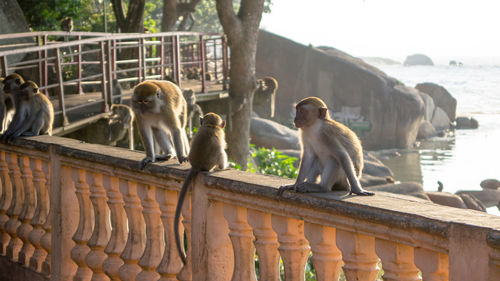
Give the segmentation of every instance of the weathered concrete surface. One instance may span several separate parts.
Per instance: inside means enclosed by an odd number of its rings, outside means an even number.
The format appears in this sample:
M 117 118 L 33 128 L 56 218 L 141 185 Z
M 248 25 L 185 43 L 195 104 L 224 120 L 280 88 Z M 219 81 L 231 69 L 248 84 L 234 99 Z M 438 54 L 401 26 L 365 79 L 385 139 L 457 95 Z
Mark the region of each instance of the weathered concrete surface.
M 294 115 L 293 104 L 304 97 L 311 96 L 321 97 L 329 107 L 331 111 L 338 112 L 345 108 L 355 108 L 359 113 L 355 120 L 362 123 L 369 123 L 369 128 L 364 130 L 360 135 L 364 148 L 370 150 L 399 147 L 404 148 L 412 146 L 416 138 L 419 126 L 424 114 L 424 104 L 416 90 L 405 86 L 376 68 L 360 60 L 333 48 L 322 47 L 318 48 L 305 46 L 265 31 L 260 31 L 258 47 L 256 58 L 256 73 L 258 77 L 267 76 L 274 76 L 280 84 L 280 93 L 276 98 L 276 118 L 280 123 L 289 124 Z

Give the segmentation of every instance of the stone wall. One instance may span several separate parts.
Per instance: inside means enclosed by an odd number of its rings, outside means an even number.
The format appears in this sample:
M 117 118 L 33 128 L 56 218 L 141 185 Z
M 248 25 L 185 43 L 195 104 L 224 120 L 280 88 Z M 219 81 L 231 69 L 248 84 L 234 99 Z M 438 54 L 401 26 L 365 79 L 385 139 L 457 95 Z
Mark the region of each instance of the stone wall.
M 413 145 L 424 113 L 424 103 L 418 94 L 413 90 L 403 85 L 376 68 L 365 63 L 361 60 L 333 48 L 304 46 L 287 39 L 265 31 L 261 31 L 258 45 L 256 69 L 257 77 L 272 76 L 276 78 L 280 86 L 276 98 L 276 119 L 282 123 L 289 124 L 294 115 L 293 104 L 304 97 L 311 96 L 321 97 L 335 113 L 348 112 L 359 112 L 359 116 L 354 116 L 352 120 L 361 123 L 368 124 L 368 129 L 358 132 L 363 142 L 365 149 L 374 149 L 400 147 L 409 147 Z

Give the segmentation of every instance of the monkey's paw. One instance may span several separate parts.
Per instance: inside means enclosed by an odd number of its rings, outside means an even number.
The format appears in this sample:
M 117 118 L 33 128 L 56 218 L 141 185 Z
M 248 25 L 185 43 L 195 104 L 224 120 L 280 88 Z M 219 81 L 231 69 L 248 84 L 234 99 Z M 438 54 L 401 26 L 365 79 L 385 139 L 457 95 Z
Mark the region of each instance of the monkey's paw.
M 139 165 L 139 169 L 143 170 L 147 164 L 148 164 L 153 162 L 152 158 L 148 157 L 144 157 L 146 158 L 142 159 Z
M 280 187 L 278 190 L 278 196 L 281 196 L 284 192 L 285 191 L 294 191 L 296 190 L 296 186 L 294 183 L 293 185 L 289 185 L 281 186 Z
M 188 158 L 185 156 L 179 156 L 177 157 L 180 164 L 181 164 L 188 161 Z
M 165 154 L 163 155 L 159 155 L 155 156 L 155 160 L 158 161 L 167 161 L 172 158 L 172 155 L 170 154 Z
M 376 193 L 368 191 L 367 191 L 363 189 L 358 190 L 360 191 L 353 191 L 351 190 L 349 194 L 350 195 L 354 194 L 362 196 L 372 196 Z

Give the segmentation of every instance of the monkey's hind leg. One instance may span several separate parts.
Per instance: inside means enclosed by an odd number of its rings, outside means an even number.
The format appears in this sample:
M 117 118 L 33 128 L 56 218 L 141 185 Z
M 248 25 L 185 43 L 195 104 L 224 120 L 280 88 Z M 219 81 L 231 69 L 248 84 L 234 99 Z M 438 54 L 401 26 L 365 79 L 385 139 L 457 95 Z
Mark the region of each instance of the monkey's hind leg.
M 172 152 L 172 147 L 169 134 L 162 130 L 161 129 L 153 128 L 153 134 L 156 141 L 165 154 L 155 156 L 156 161 L 167 161 L 173 157 Z

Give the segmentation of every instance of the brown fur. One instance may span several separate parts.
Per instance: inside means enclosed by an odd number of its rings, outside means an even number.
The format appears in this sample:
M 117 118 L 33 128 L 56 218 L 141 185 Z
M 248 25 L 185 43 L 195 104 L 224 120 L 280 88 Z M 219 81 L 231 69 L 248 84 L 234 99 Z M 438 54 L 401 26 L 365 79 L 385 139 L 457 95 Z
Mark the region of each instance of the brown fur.
M 342 124 L 331 119 L 328 112 L 326 104 L 320 99 L 315 97 L 309 97 L 300 101 L 296 106 L 296 116 L 294 121 L 295 125 L 299 130 L 301 135 L 302 155 L 297 180 L 294 185 L 281 187 L 279 191 L 280 195 L 285 190 L 295 190 L 299 192 L 327 192 L 333 189 L 339 188 L 348 190 L 352 193 L 363 195 L 373 195 L 373 193 L 364 190 L 359 183 L 363 166 L 363 156 L 361 142 L 355 133 L 347 127 Z M 317 176 L 321 176 L 321 182 L 316 184 Z
M 258 80 L 258 85 L 257 89 L 255 93 L 253 105 L 253 111 L 263 118 L 274 118 L 275 112 L 275 100 L 276 92 L 278 88 L 278 83 L 276 79 L 270 76 Z
M 203 118 L 201 122 L 201 126 L 197 133 L 195 134 L 191 143 L 191 150 L 189 154 L 189 160 L 192 167 L 182 186 L 178 199 L 174 221 L 174 230 L 177 248 L 179 252 L 179 255 L 184 263 L 186 262 L 184 253 L 180 243 L 179 226 L 180 215 L 187 190 L 193 180 L 200 171 L 210 171 L 217 167 L 220 169 L 227 169 L 227 156 L 224 150 L 226 145 L 224 131 L 225 122 L 216 113 L 207 113 Z
M 144 168 L 147 163 L 159 160 L 168 160 L 171 156 L 172 149 L 170 140 L 172 136 L 177 157 L 180 163 L 186 161 L 189 148 L 187 137 L 185 132 L 185 128 L 187 121 L 187 105 L 181 91 L 178 86 L 169 81 L 148 80 L 138 84 L 134 89 L 134 93 L 132 97 L 132 107 L 136 117 L 137 124 L 147 156 L 141 162 L 140 167 Z M 156 155 L 154 149 L 154 140 L 158 143 L 166 155 Z

